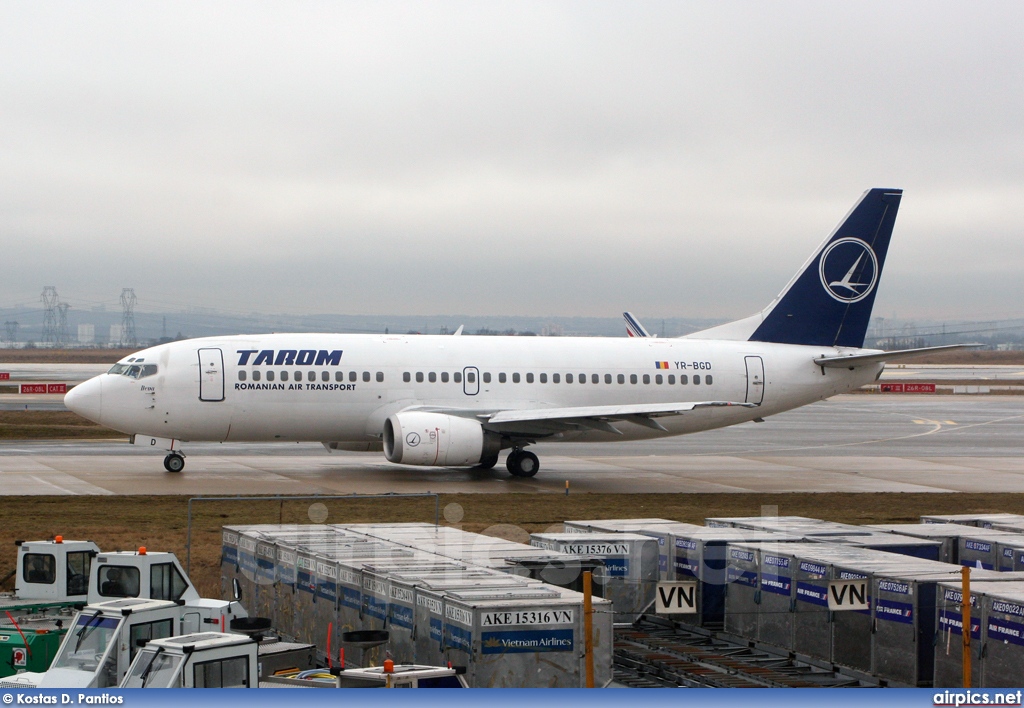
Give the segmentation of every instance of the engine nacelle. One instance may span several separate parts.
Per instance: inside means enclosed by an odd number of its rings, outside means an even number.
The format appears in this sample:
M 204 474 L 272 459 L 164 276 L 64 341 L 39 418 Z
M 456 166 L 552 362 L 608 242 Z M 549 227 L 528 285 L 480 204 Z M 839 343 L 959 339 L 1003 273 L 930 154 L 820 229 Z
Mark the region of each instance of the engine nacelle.
M 393 414 L 384 422 L 384 454 L 390 462 L 404 464 L 430 466 L 474 466 L 490 458 L 496 458 L 500 450 L 500 436 L 484 430 L 480 423 L 473 420 L 440 413 L 410 411 Z

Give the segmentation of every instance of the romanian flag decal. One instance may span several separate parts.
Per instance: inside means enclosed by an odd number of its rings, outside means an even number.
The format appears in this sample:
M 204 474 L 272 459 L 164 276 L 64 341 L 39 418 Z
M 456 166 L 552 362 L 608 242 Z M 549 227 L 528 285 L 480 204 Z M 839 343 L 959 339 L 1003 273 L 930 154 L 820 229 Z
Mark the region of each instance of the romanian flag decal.
M 656 362 L 656 369 L 668 369 L 669 367 L 669 362 L 665 361 L 660 361 L 662 362 Z

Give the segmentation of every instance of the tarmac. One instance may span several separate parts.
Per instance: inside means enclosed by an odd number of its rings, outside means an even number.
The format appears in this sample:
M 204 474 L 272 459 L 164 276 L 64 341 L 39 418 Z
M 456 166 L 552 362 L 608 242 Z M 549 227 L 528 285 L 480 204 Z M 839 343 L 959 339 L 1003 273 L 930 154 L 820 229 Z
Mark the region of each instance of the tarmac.
M 319 444 L 185 444 L 186 468 L 180 475 L 164 472 L 161 453 L 112 441 L 8 442 L 0 446 L 0 488 L 6 495 L 115 494 L 331 494 L 441 491 L 456 493 L 543 492 L 564 494 L 567 480 L 571 493 L 704 492 L 1024 492 L 1024 396 L 861 395 L 839 397 L 753 423 L 681 437 L 599 445 L 550 444 L 531 447 L 541 458 L 541 471 L 532 479 L 512 478 L 501 464 L 493 470 L 441 469 L 391 465 L 379 454 L 329 453 Z

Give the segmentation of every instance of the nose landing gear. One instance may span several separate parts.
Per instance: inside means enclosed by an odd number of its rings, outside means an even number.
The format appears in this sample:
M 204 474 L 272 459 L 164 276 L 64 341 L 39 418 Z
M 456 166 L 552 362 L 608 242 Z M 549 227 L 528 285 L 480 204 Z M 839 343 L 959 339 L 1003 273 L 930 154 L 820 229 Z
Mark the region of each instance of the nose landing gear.
M 168 472 L 177 473 L 181 472 L 185 465 L 184 456 L 177 452 L 171 452 L 164 458 L 164 467 Z
M 531 452 L 526 451 L 519 448 L 513 448 L 506 460 L 506 466 L 511 475 L 518 477 L 527 478 L 535 476 L 539 470 L 539 461 L 537 456 Z

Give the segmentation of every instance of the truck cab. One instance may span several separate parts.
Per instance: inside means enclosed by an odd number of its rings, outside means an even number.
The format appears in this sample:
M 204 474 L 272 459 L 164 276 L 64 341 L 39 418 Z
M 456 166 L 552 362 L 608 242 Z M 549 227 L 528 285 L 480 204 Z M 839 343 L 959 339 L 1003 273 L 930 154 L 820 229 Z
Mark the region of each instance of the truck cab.
M 91 570 L 88 586 L 88 602 L 92 604 L 104 602 L 119 598 L 133 597 L 176 602 L 180 600 L 190 602 L 199 600 L 200 596 L 173 553 L 167 552 L 148 552 L 144 546 L 135 551 L 121 551 L 97 554 Z
M 41 674 L 20 674 L 16 677 L 22 682 L 42 688 L 105 688 L 119 685 L 139 651 L 151 641 L 195 632 L 206 626 L 219 628 L 230 625 L 231 620 L 245 616 L 245 612 L 237 602 L 206 599 L 198 599 L 187 604 L 183 598 L 173 601 L 126 597 L 88 605 L 74 618 L 49 669 Z
M 90 541 L 64 541 L 60 535 L 51 541 L 18 542 L 17 577 L 14 597 L 6 600 L 29 601 L 48 601 L 56 603 L 80 603 L 88 601 L 89 583 L 92 561 L 99 552 L 98 546 Z
M 120 685 L 122 688 L 258 688 L 258 642 L 249 636 L 216 632 L 202 632 L 153 640 L 139 652 Z

